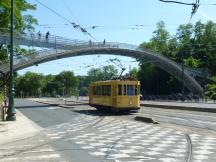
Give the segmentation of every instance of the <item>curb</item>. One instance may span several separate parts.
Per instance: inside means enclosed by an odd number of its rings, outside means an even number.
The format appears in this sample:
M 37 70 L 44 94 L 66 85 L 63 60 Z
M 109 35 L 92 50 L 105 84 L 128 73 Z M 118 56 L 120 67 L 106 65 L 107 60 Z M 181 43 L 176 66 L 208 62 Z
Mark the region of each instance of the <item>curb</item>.
M 142 106 L 156 108 L 170 109 L 181 110 L 194 111 L 205 112 L 216 113 L 216 107 L 215 109 L 213 108 L 209 108 L 195 107 L 185 106 L 169 105 L 152 104 L 140 104 L 140 106 Z M 73 101 L 71 101 L 75 103 L 73 104 L 68 104 L 64 105 L 60 104 L 53 104 L 48 102 L 36 101 L 37 102 L 50 105 L 51 106 L 59 106 L 65 108 L 70 108 L 70 106 L 81 105 L 88 105 L 88 103 L 83 102 Z
M 59 104 L 46 102 L 41 101 L 37 101 L 35 102 L 46 104 L 50 106 L 57 106 L 65 108 L 71 108 L 72 106 L 81 105 L 88 105 L 88 103 L 76 102 L 76 100 L 74 104 L 65 104 L 67 105 L 63 104 Z
M 215 109 L 213 108 L 207 108 L 197 107 L 183 106 L 171 105 L 167 105 L 151 104 L 140 104 L 140 106 L 144 106 L 148 107 L 157 108 L 172 109 L 186 110 L 190 111 L 194 111 L 207 112 L 216 113 L 216 107 Z

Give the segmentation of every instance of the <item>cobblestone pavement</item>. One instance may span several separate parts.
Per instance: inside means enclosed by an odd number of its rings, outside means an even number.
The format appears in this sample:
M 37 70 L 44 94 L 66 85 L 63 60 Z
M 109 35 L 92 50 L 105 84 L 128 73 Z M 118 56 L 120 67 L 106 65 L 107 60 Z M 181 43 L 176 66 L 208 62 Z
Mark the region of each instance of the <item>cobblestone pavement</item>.
M 46 128 L 33 136 L 25 139 L 14 141 L 0 146 L 0 162 L 17 161 L 23 161 L 21 162 L 30 161 L 73 161 L 112 162 L 143 162 L 147 161 L 158 162 L 182 162 L 186 160 L 189 148 L 189 144 L 183 131 L 169 128 L 165 128 L 158 125 L 147 124 L 139 122 L 123 120 L 106 116 L 94 116 L 79 114 L 75 117 L 67 122 Z M 197 162 L 216 162 L 216 137 L 209 135 L 204 135 L 196 133 L 198 134 L 189 134 L 192 142 L 192 161 Z

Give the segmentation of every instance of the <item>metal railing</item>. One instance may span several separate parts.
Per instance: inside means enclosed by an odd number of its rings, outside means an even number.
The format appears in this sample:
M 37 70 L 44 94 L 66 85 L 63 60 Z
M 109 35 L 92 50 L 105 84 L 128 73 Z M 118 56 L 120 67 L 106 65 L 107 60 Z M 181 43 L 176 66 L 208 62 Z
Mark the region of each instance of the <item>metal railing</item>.
M 40 63 L 60 58 L 72 56 L 81 55 L 80 53 L 85 52 L 89 52 L 93 55 L 98 48 L 98 52 L 110 50 L 114 52 L 113 55 L 117 52 L 123 56 L 127 56 L 137 58 L 142 57 L 149 61 L 158 61 L 153 63 L 176 77 L 177 79 L 181 81 L 181 68 L 177 63 L 162 55 L 144 50 L 137 46 L 123 43 L 111 42 L 94 42 L 90 40 L 88 41 L 82 41 L 75 39 L 72 40 L 50 35 L 47 37 L 43 35 L 37 36 L 36 34 L 30 33 L 31 34 L 19 35 L 16 36 L 14 42 L 20 45 L 35 46 L 35 47 L 44 48 L 44 50 L 40 51 L 36 51 L 32 53 L 25 56 L 19 58 L 15 58 L 14 69 L 18 70 L 27 67 Z M 202 88 L 194 79 L 190 77 L 186 71 L 185 74 L 185 79 L 187 83 L 186 85 L 189 89 L 195 93 L 202 93 Z M 7 73 L 9 69 L 9 64 L 7 60 L 4 64 L 0 65 L 0 69 L 2 73 Z M 9 37 L 7 34 L 3 35 L 0 34 L 0 42 L 9 42 Z
M 15 65 L 24 59 L 29 62 L 29 59 L 33 59 L 41 57 L 42 58 L 49 55 L 56 54 L 51 49 L 62 50 L 71 50 L 78 49 L 93 48 L 91 49 L 100 48 L 116 48 L 125 49 L 149 53 L 163 60 L 165 60 L 172 64 L 181 68 L 181 65 L 179 64 L 167 57 L 158 53 L 153 52 L 149 50 L 143 49 L 142 49 L 138 46 L 124 43 L 112 42 L 94 42 L 90 40 L 88 41 L 84 41 L 76 39 L 69 39 L 62 37 L 51 35 L 45 36 L 47 35 L 42 34 L 32 33 L 26 33 L 24 34 L 19 34 L 15 35 L 15 42 L 20 43 L 26 45 L 26 44 L 34 46 L 43 48 L 43 47 L 48 48 L 50 49 L 49 50 L 36 51 L 35 53 L 32 53 L 32 55 L 36 55 L 38 57 L 26 57 L 16 58 L 15 56 L 14 61 Z M 202 71 L 190 68 L 190 67 L 185 66 L 185 72 L 193 76 L 205 77 L 209 75 L 207 74 Z M 9 42 L 9 34 L 4 34 L 0 33 L 0 42 L 4 43 Z M 7 64 L 8 61 L 7 61 L 0 63 L 3 64 Z M 56 52 L 56 53 L 60 53 L 61 52 Z

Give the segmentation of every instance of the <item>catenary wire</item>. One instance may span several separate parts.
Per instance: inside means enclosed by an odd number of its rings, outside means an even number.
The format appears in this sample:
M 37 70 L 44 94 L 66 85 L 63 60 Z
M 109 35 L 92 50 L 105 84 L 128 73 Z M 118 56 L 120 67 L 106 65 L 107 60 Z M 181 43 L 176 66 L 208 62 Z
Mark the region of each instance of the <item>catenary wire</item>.
M 52 12 L 56 15 L 63 19 L 72 25 L 74 29 L 78 29 L 84 34 L 86 34 L 93 39 L 96 40 L 85 28 L 80 26 L 80 25 L 75 23 L 71 21 L 67 18 L 57 12 L 46 5 L 38 0 L 35 0 L 36 2 L 46 8 Z

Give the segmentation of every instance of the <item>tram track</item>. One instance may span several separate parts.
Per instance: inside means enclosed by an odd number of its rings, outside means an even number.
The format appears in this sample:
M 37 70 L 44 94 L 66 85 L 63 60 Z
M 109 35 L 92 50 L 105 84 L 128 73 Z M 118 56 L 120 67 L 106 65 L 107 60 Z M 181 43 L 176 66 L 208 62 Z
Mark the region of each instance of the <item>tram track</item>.
M 176 128 L 172 128 L 178 131 L 182 132 L 182 133 L 184 136 L 187 142 L 187 145 L 185 155 L 185 162 L 192 162 L 193 158 L 193 148 L 192 141 L 190 137 L 190 135 L 185 129 L 178 127 L 174 127 Z
M 192 162 L 193 148 L 192 141 L 189 134 L 185 134 L 185 136 L 187 140 L 187 149 L 188 151 L 186 153 L 186 162 Z
M 179 125 L 187 127 L 192 128 L 204 129 L 216 133 L 216 130 L 214 126 L 214 122 L 212 121 L 216 121 L 216 117 L 210 115 L 211 119 L 210 121 L 204 118 L 210 118 L 207 116 L 203 116 L 195 114 L 186 114 L 182 113 L 170 112 L 168 111 L 163 114 L 163 113 L 156 112 L 154 111 L 146 110 L 142 112 L 140 113 L 143 114 L 144 114 L 155 119 L 156 120 L 161 123 L 172 124 Z M 196 118 L 199 117 L 198 119 Z M 194 119 L 193 117 L 194 115 Z M 188 116 L 189 115 L 191 116 Z M 213 122 L 210 122 L 211 121 Z
M 207 126 L 193 121 L 194 120 L 182 118 L 180 119 L 186 122 L 191 124 L 190 125 L 177 122 L 178 121 L 162 121 L 163 124 L 164 123 L 169 124 L 173 124 L 179 126 L 183 126 L 189 128 L 204 129 L 204 130 L 213 131 L 211 132 L 216 133 L 216 129 L 212 128 Z M 167 118 L 167 116 L 164 116 L 152 115 L 160 118 Z M 160 120 L 159 122 L 161 123 L 161 122 Z
M 83 108 L 81 110 L 75 111 L 77 109 L 73 109 L 76 117 L 78 114 L 82 114 L 78 117 L 78 121 L 82 121 L 84 122 L 78 123 L 78 127 L 84 124 L 85 126 L 81 129 L 69 134 L 68 135 L 56 140 L 48 141 L 32 147 L 27 148 L 23 150 L 16 150 L 17 152 L 10 154 L 5 155 L 7 156 L 2 157 L 0 156 L 3 159 L 11 156 L 15 156 L 19 154 L 26 153 L 30 150 L 34 151 L 34 149 L 42 153 L 45 152 L 37 149 L 45 145 L 48 145 L 54 142 L 65 139 L 70 138 L 70 136 L 76 134 L 85 129 L 89 129 L 94 130 L 95 128 L 97 129 L 115 122 L 116 119 L 121 120 L 121 124 L 124 129 L 121 132 L 121 137 L 118 137 L 118 139 L 116 139 L 108 146 L 109 150 L 110 153 L 107 152 L 107 154 L 105 158 L 104 157 L 104 161 L 108 160 L 109 156 L 109 154 L 111 154 L 112 149 L 115 149 L 115 146 L 122 140 L 124 140 L 124 136 L 128 136 L 134 132 L 132 131 L 127 131 L 127 127 L 126 122 L 128 122 L 123 120 L 127 120 L 130 119 L 135 116 L 133 115 L 130 117 L 127 115 L 113 116 L 109 114 L 105 114 L 100 112 L 94 111 L 88 110 L 90 111 L 82 110 Z M 183 160 L 186 162 L 191 162 L 193 159 L 193 142 L 190 136 L 190 130 L 191 129 L 187 128 L 186 129 L 182 128 L 182 124 L 178 125 L 175 123 L 173 124 L 173 128 L 175 124 L 175 129 L 181 132 L 182 132 L 182 137 L 186 139 L 187 143 L 184 144 L 186 145 L 185 152 L 183 153 L 182 162 Z M 199 128 L 203 128 L 207 129 L 208 127 L 204 125 L 200 124 L 198 127 L 198 123 L 197 123 L 192 120 L 183 117 L 182 119 L 186 121 L 188 123 L 194 123 L 193 125 L 197 124 L 198 129 Z M 163 115 L 159 116 L 163 119 L 168 117 L 170 118 L 174 118 L 174 116 L 170 115 L 171 116 L 166 115 L 162 116 Z M 114 118 L 113 120 L 103 120 L 108 116 L 110 116 Z M 156 116 L 159 118 L 157 115 L 148 113 L 151 116 Z M 90 117 L 89 118 L 88 121 L 84 121 L 88 118 L 88 116 L 94 116 L 92 117 L 94 118 Z M 73 123 L 76 123 L 77 119 L 76 121 L 73 121 Z M 184 125 L 186 126 L 188 127 L 188 125 Z M 170 122 L 166 122 L 169 123 L 170 125 Z M 164 126 L 166 125 L 161 125 Z M 54 150 L 57 151 L 59 150 Z

